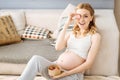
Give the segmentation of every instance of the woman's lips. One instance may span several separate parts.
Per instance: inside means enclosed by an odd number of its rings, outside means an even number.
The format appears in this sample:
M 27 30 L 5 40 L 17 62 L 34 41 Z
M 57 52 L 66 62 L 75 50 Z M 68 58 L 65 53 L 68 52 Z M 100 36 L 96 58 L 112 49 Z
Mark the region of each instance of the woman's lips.
M 79 22 L 80 25 L 85 25 L 85 23 L 81 23 Z

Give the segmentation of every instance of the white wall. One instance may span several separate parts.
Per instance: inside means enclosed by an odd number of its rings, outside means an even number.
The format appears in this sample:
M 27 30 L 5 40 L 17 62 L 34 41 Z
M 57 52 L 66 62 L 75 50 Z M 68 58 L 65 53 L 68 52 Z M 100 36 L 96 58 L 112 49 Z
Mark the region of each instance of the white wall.
M 108 8 L 112 9 L 111 8 L 113 9 L 114 5 L 114 0 L 0 0 L 0 8 L 3 9 L 7 8 L 8 9 L 12 8 L 13 9 L 18 8 L 16 9 L 21 8 L 23 9 L 28 8 L 33 8 L 31 9 L 36 8 L 34 9 L 39 8 L 44 8 L 42 9 L 48 8 L 46 9 L 51 8 L 64 8 L 69 4 L 67 3 L 71 3 L 75 5 L 76 5 L 81 2 L 88 2 L 95 8 L 103 8 L 101 9 L 105 8 L 109 9 Z

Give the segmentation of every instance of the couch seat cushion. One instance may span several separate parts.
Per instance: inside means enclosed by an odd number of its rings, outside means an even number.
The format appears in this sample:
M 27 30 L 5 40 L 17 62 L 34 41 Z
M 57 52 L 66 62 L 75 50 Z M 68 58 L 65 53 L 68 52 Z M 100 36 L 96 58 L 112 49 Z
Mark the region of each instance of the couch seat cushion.
M 24 41 L 16 44 L 6 45 L 4 46 L 0 46 L 0 62 L 15 63 L 27 63 L 30 58 L 34 55 L 39 55 L 44 57 L 48 59 L 49 60 L 53 61 L 57 59 L 57 58 L 60 54 L 60 53 L 64 51 L 56 51 L 54 47 L 54 46 L 51 45 L 52 40 L 48 39 L 45 39 L 41 40 L 22 40 Z

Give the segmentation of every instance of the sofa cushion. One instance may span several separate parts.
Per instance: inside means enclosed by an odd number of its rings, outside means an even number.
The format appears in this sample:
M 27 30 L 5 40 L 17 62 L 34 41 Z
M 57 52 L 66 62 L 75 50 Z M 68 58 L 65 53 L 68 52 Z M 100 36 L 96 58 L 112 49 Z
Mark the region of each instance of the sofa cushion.
M 57 31 L 58 29 L 58 33 L 59 32 L 63 29 L 64 25 L 68 18 L 67 15 L 66 17 L 62 17 L 59 23 L 58 22 L 59 25 Z M 72 22 L 67 29 L 68 30 L 72 30 L 72 29 L 74 25 L 74 23 Z
M 16 30 L 15 26 L 11 17 L 9 16 L 1 16 L 0 19 L 0 45 L 7 44 L 8 44 L 21 41 L 21 39 Z
M 18 64 L 22 63 L 21 64 L 25 63 L 26 64 L 30 58 L 34 55 L 38 55 L 42 56 L 51 61 L 53 61 L 57 59 L 57 57 L 64 51 L 56 51 L 54 47 L 53 45 L 52 47 L 51 43 L 54 41 L 50 39 L 34 40 L 30 40 L 26 39 L 20 42 L 21 43 L 16 44 L 1 46 L 0 49 L 0 62 L 11 63 L 20 63 Z
M 71 3 L 67 5 L 67 6 L 63 11 L 59 18 L 59 20 L 62 19 L 62 18 L 67 16 L 71 13 L 75 12 L 75 5 L 72 5 Z M 58 22 L 58 24 L 59 24 L 59 23 Z
M 67 19 L 69 14 L 75 12 L 75 6 L 71 4 L 68 4 L 68 5 L 63 11 L 60 16 L 58 21 L 57 28 L 54 32 L 53 34 L 53 38 L 57 39 L 56 38 L 58 37 L 59 33 L 63 27 Z M 71 30 L 71 27 L 73 27 L 73 24 L 72 24 L 69 26 Z M 69 33 L 69 30 L 68 31 Z
M 29 39 L 43 39 L 48 38 L 50 33 L 51 33 L 51 31 L 45 28 L 35 26 L 29 25 L 28 25 L 25 30 L 23 34 L 22 33 L 22 38 Z
M 10 15 L 12 18 L 14 23 L 17 30 L 20 35 L 24 33 L 23 32 L 25 27 L 26 22 L 25 19 L 24 11 L 20 10 L 19 11 L 13 10 L 1 10 L 0 12 L 0 16 Z

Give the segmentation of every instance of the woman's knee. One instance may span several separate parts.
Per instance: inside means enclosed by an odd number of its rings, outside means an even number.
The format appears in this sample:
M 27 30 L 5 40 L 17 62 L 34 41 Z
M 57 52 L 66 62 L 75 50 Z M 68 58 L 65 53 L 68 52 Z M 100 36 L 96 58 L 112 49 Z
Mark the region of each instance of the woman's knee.
M 37 61 L 35 60 L 39 60 L 39 62 L 42 58 L 42 57 L 38 55 L 34 55 L 32 58 L 32 60 Z
M 39 57 L 38 55 L 33 55 L 32 58 L 36 58 L 35 59 Z

